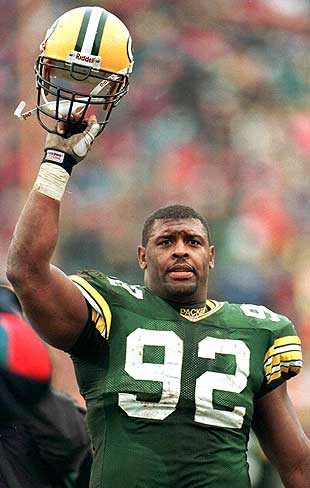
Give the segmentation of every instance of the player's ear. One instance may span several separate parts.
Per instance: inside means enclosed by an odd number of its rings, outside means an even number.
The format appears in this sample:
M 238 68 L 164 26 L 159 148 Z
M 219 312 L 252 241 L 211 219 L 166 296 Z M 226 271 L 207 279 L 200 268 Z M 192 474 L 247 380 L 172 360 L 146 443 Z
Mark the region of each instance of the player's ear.
M 140 268 L 143 270 L 145 270 L 147 266 L 146 258 L 146 254 L 145 247 L 141 245 L 139 245 L 137 249 L 137 256 Z
M 209 248 L 209 268 L 210 270 L 214 269 L 215 261 L 215 246 L 213 245 L 212 244 Z

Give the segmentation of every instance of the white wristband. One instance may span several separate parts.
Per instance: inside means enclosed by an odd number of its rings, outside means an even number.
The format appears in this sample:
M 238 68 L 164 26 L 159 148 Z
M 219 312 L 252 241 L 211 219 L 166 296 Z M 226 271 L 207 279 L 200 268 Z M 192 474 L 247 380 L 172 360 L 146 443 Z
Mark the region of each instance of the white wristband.
M 59 201 L 61 201 L 68 181 L 70 176 L 66 170 L 60 166 L 53 163 L 45 162 L 41 164 L 39 172 L 33 188 L 43 194 Z

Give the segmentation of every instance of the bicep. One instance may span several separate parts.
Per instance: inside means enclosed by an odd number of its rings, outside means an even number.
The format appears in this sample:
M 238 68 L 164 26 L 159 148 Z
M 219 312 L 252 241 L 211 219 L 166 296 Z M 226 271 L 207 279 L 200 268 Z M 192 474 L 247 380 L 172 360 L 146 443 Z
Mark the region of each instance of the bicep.
M 24 288 L 19 295 L 25 314 L 33 327 L 43 338 L 56 347 L 66 350 L 70 348 L 75 342 L 86 324 L 88 317 L 88 308 L 84 298 L 80 291 L 68 277 L 61 270 L 54 266 L 50 266 L 50 272 L 34 287 L 30 288 Z
M 290 399 L 287 393 L 286 382 L 274 390 L 256 401 L 252 426 L 268 459 L 276 466 L 283 480 L 290 475 L 289 473 L 297 469 L 298 464 L 304 457 L 309 455 L 309 442 L 302 428 Z

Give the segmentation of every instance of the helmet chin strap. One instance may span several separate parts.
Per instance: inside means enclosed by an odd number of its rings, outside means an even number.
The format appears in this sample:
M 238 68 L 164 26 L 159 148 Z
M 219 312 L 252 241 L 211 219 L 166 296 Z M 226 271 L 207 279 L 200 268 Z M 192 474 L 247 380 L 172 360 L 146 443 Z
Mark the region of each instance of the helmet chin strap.
M 16 116 L 20 119 L 26 120 L 37 111 L 37 108 L 43 108 L 52 115 L 56 115 L 56 108 L 58 104 L 58 113 L 62 116 L 67 116 L 71 102 L 70 100 L 59 100 L 59 102 L 53 101 L 48 101 L 44 93 L 42 93 L 42 97 L 45 103 L 37 107 L 27 111 L 23 112 L 26 106 L 26 102 L 22 100 L 15 109 L 14 114 Z M 100 94 L 109 83 L 114 81 L 118 81 L 118 74 L 111 74 L 108 78 L 103 80 L 91 90 L 89 96 L 93 97 Z M 72 107 L 72 113 L 75 113 L 78 109 L 83 108 L 90 98 L 86 97 L 79 97 L 77 102 L 73 102 Z

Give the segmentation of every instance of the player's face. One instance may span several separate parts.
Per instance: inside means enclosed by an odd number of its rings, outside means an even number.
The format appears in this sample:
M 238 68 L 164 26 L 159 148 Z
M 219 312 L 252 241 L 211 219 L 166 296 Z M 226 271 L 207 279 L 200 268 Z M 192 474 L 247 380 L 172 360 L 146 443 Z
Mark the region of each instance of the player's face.
M 207 295 L 207 283 L 209 270 L 214 268 L 214 246 L 209 246 L 208 236 L 201 222 L 197 219 L 165 219 L 155 220 L 148 243 L 146 247 L 138 246 L 138 258 L 140 266 L 145 272 L 145 285 L 161 297 L 168 300 L 185 303 L 192 303 L 205 300 Z

